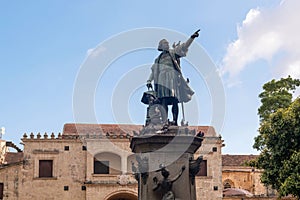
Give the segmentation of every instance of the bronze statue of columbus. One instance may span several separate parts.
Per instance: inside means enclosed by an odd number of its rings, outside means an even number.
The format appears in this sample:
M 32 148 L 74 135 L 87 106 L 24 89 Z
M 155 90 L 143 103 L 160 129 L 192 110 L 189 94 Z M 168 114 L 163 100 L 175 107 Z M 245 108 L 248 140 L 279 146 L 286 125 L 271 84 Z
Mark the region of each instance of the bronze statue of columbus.
M 172 49 L 169 47 L 169 43 L 166 39 L 162 39 L 159 43 L 158 50 L 161 51 L 160 55 L 155 59 L 155 63 L 152 65 L 151 70 L 152 71 L 148 80 L 147 81 L 147 85 L 148 89 L 153 87 L 152 86 L 151 82 L 154 81 L 154 90 L 158 99 L 164 110 L 163 119 L 164 124 L 168 119 L 168 106 L 172 104 L 172 110 L 173 120 L 170 125 L 177 125 L 178 115 L 179 111 L 178 107 L 178 103 L 186 102 L 190 101 L 192 96 L 194 93 L 192 89 L 188 86 L 188 80 L 185 80 L 182 75 L 180 63 L 180 58 L 186 56 L 189 47 L 195 38 L 199 36 L 199 29 L 184 43 L 173 44 Z

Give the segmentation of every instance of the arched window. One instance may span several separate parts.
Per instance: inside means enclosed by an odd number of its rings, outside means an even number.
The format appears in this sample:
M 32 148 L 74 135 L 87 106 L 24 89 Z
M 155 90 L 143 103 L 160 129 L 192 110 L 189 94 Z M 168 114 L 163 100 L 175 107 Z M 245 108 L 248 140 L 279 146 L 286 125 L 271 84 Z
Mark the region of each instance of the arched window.
M 230 188 L 234 188 L 234 184 L 232 180 L 228 179 L 226 179 L 223 183 L 224 190 L 225 189 Z
M 121 157 L 118 155 L 113 153 L 107 152 L 101 152 L 103 153 L 99 153 L 94 156 L 94 164 L 93 162 L 94 170 L 94 174 L 121 174 Z
M 113 192 L 115 193 L 108 195 L 110 196 L 103 199 L 107 200 L 138 200 L 137 194 L 131 191 L 116 191 L 118 192 Z
M 224 189 L 231 188 L 231 184 L 227 182 L 224 184 Z

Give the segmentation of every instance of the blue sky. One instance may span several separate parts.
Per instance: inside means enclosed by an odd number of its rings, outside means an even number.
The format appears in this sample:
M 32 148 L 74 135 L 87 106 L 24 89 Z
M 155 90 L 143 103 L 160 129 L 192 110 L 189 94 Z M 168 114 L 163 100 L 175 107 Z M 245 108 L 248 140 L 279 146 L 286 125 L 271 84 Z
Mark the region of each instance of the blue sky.
M 140 1 L 136 0 L 128 1 L 115 0 L 107 1 L 64 1 L 60 0 L 42 1 L 0 1 L 0 65 L 1 69 L 0 90 L 1 94 L 0 103 L 0 127 L 6 127 L 6 133 L 3 138 L 18 143 L 24 132 L 53 132 L 57 133 L 62 131 L 64 123 L 75 121 L 73 115 L 73 95 L 76 78 L 90 51 L 106 40 L 121 33 L 134 29 L 148 27 L 155 27 L 172 30 L 188 35 L 201 27 L 201 35 L 196 40 L 207 53 L 218 69 L 224 86 L 226 114 L 223 127 L 220 133 L 225 141 L 226 146 L 222 152 L 232 154 L 243 154 L 258 153 L 252 149 L 253 139 L 257 133 L 259 122 L 257 115 L 257 109 L 260 104 L 258 96 L 264 83 L 274 78 L 283 77 L 290 73 L 293 77 L 300 77 L 300 71 L 298 58 L 300 42 L 297 38 L 299 34 L 299 24 L 296 11 L 300 4 L 295 0 L 246 0 L 242 1 L 232 0 L 219 1 L 215 0 L 205 1 Z M 106 76 L 112 79 L 123 75 L 134 66 L 153 62 L 158 53 L 152 50 L 122 56 L 114 62 L 111 69 L 106 72 Z M 105 77 L 97 86 L 95 110 L 99 123 L 128 123 L 124 121 L 114 119 L 109 102 L 101 98 L 107 94 L 100 92 L 101 88 L 109 88 Z M 137 102 L 138 106 L 133 108 L 134 98 L 138 99 L 144 89 L 139 88 L 130 101 L 129 112 L 133 112 L 133 123 L 143 123 L 144 119 L 145 106 Z M 204 100 L 199 125 L 209 125 L 210 120 L 204 116 L 211 116 L 211 109 L 208 101 Z M 203 79 L 195 92 L 203 93 L 203 99 L 209 99 L 209 92 L 205 91 L 205 80 Z M 193 73 L 192 68 L 187 67 L 184 73 L 188 75 Z M 103 106 L 108 105 L 108 110 L 102 111 Z M 182 64 L 189 65 L 184 60 Z

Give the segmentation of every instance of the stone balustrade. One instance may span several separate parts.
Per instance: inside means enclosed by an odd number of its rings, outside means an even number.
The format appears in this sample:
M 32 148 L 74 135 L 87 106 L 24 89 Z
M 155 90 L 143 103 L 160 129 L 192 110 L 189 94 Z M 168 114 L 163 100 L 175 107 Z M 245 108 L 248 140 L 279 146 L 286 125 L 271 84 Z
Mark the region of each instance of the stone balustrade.
M 126 133 L 128 134 L 118 134 L 120 135 L 110 132 L 111 133 L 108 132 L 104 134 L 94 133 L 83 134 L 75 135 L 68 135 L 70 134 L 65 135 L 60 133 L 58 133 L 57 137 L 53 132 L 50 134 L 49 135 L 46 131 L 43 135 L 39 132 L 36 134 L 35 135 L 32 131 L 30 134 L 24 133 L 23 136 L 22 140 L 41 140 L 68 139 L 128 139 L 132 138 L 132 136 L 133 134 Z

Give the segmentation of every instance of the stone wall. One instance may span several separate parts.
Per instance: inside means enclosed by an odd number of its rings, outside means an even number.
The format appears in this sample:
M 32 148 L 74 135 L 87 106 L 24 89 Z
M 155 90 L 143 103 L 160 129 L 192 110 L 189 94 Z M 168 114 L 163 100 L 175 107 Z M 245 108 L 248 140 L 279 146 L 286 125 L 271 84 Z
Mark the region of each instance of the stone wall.
M 238 188 L 246 190 L 257 196 L 275 196 L 276 194 L 275 190 L 269 189 L 261 183 L 260 178 L 262 171 L 250 167 L 244 166 L 223 166 L 222 181 L 224 185 L 226 182 L 230 182 L 231 187 L 234 188 Z
M 3 195 L 3 199 L 7 199 L 12 200 L 19 199 L 20 195 L 20 191 L 19 190 L 23 183 L 22 174 L 22 163 L 15 163 L 17 164 L 10 165 L 0 168 L 0 182 L 3 183 L 3 190 L 4 188 Z
M 117 199 L 117 197 L 121 199 L 122 198 L 127 198 L 125 197 L 135 200 L 137 200 L 138 193 L 137 192 L 137 185 L 126 185 L 122 186 L 117 184 L 111 184 L 107 183 L 105 184 L 100 184 L 88 185 L 87 188 L 86 200 L 110 200 L 110 198 L 114 198 Z
M 220 137 L 214 136 L 209 136 L 205 137 L 199 150 L 196 152 L 195 157 L 199 156 L 203 156 L 203 160 L 207 160 L 207 177 L 199 176 L 196 177 L 196 183 L 197 199 L 218 200 L 222 199 L 222 159 L 221 155 L 222 141 Z
M 19 193 L 23 195 L 20 199 L 62 199 L 70 199 L 74 200 L 85 199 L 85 195 L 86 191 L 83 189 L 86 173 L 86 151 L 83 150 L 83 144 L 81 140 L 77 139 L 68 140 L 70 139 L 52 138 L 47 138 L 31 139 L 23 138 L 24 148 L 24 165 L 22 171 L 22 185 L 19 190 Z M 39 160 L 53 160 L 53 177 L 45 178 L 39 178 Z
M 0 164 L 4 164 L 5 156 L 5 155 L 8 150 L 8 148 L 6 146 L 6 141 L 1 139 L 0 140 Z

